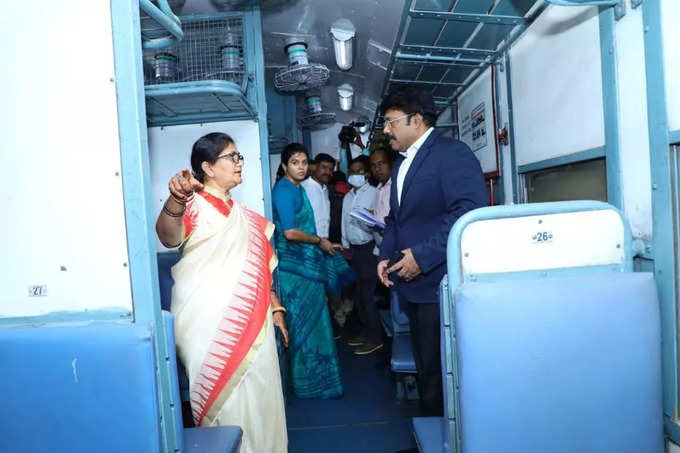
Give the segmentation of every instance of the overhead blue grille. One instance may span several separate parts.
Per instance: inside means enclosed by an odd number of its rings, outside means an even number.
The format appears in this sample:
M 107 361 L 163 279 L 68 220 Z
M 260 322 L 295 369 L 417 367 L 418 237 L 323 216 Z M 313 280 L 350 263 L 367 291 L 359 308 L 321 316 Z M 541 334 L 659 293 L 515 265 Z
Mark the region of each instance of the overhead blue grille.
M 208 80 L 224 80 L 242 86 L 244 77 L 243 26 L 242 16 L 213 19 L 193 19 L 189 17 L 181 17 L 184 38 L 175 45 L 159 50 L 145 50 L 143 54 L 145 85 Z M 150 36 L 157 34 L 163 30 L 156 22 L 142 18 L 143 35 Z
M 405 0 L 402 20 L 389 65 L 383 95 L 403 84 L 419 85 L 431 92 L 438 106 L 442 108 L 454 103 L 457 96 L 468 86 L 491 64 L 495 62 L 528 25 L 536 18 L 545 7 L 543 0 Z M 379 129 L 382 125 L 382 121 L 377 111 L 373 124 Z
M 244 54 L 244 17 L 239 13 L 227 13 L 218 15 L 181 17 L 183 39 L 176 44 L 162 49 L 144 49 L 143 60 L 148 125 L 153 126 L 254 118 L 256 115 L 247 98 L 246 58 Z M 143 38 L 153 38 L 166 32 L 152 18 L 141 16 Z

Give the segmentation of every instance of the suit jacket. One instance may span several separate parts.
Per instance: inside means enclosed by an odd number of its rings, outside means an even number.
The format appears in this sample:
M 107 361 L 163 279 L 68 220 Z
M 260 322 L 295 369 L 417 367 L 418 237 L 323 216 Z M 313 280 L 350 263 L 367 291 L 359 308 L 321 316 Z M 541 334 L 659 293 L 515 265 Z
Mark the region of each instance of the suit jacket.
M 446 271 L 446 251 L 448 235 L 455 221 L 466 212 L 488 204 L 488 196 L 483 174 L 478 160 L 467 145 L 462 142 L 441 136 L 437 131 L 433 131 L 418 151 L 405 177 L 402 190 L 401 205 L 397 200 L 397 177 L 399 168 L 404 159 L 401 155 L 393 169 L 390 202 L 390 213 L 385 220 L 386 226 L 380 252 L 380 260 L 388 259 L 396 252 L 410 247 L 423 274 L 410 282 L 401 281 L 394 273 L 391 280 L 397 279 L 395 287 L 402 300 L 418 303 L 438 303 L 438 286 Z

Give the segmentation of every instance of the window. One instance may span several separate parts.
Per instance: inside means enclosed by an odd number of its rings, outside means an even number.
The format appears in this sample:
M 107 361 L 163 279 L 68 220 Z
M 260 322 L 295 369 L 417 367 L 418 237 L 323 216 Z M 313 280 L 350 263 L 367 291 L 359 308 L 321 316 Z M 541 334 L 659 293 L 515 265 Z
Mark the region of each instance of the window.
M 524 181 L 526 202 L 544 202 L 574 200 L 592 200 L 607 201 L 607 186 L 605 158 L 590 160 L 524 173 Z

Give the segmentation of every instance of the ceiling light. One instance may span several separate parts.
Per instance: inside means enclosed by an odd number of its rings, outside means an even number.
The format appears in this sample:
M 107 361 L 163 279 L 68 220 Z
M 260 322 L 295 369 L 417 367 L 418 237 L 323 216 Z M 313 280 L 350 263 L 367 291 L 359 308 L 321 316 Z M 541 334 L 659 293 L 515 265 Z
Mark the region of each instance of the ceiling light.
M 337 91 L 339 96 L 339 105 L 341 110 L 346 111 L 350 111 L 352 108 L 354 91 L 352 86 L 346 83 L 338 87 Z
M 331 32 L 334 48 L 335 57 L 337 66 L 342 70 L 347 70 L 351 68 L 353 63 L 353 39 L 355 36 L 356 30 L 352 23 L 346 19 L 339 19 L 331 26 Z

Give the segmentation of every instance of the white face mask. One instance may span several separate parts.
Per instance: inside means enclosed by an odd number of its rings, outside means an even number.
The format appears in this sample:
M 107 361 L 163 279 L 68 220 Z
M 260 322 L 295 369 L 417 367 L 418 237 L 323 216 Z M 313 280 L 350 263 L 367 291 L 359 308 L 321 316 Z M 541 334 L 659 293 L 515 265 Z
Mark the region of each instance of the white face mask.
M 348 183 L 354 187 L 359 188 L 366 184 L 366 180 L 365 175 L 357 174 L 351 174 L 348 179 Z

